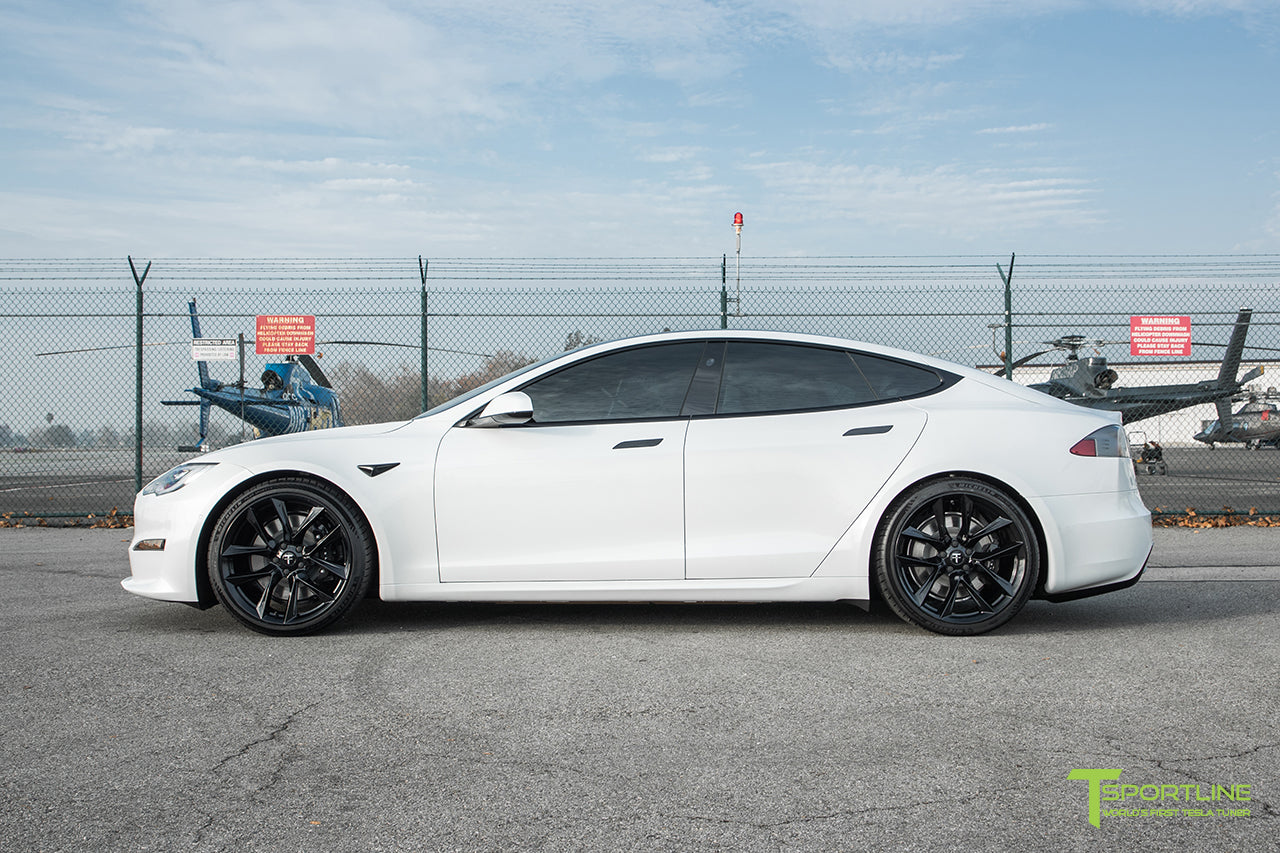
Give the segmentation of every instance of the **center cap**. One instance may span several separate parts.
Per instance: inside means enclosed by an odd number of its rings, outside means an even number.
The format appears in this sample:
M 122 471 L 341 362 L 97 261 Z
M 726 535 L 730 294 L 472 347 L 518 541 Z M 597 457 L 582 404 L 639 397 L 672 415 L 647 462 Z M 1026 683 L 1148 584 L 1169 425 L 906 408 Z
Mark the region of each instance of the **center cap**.
M 948 551 L 945 560 L 952 568 L 958 568 L 966 564 L 968 560 L 967 554 L 961 549 L 953 548 Z
M 279 550 L 277 557 L 286 567 L 292 567 L 298 559 L 299 555 L 296 551 L 290 548 Z

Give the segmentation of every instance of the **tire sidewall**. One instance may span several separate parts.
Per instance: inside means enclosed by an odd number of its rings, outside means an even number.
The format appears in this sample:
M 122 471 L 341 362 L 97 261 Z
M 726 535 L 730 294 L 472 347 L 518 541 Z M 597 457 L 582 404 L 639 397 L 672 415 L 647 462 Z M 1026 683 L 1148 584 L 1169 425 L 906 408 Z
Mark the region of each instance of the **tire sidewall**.
M 256 484 L 240 494 L 220 512 L 209 539 L 206 561 L 209 580 L 218 600 L 230 614 L 247 627 L 264 634 L 298 636 L 317 632 L 330 626 L 345 616 L 368 592 L 373 576 L 374 555 L 373 538 L 369 525 L 352 500 L 343 492 L 329 483 L 308 478 L 295 477 L 272 479 Z M 321 613 L 296 625 L 285 625 L 262 622 L 255 614 L 245 613 L 223 579 L 220 555 L 225 539 L 246 509 L 268 497 L 301 497 L 323 507 L 341 522 L 348 540 L 351 566 L 348 579 L 336 601 Z
M 984 633 L 999 627 L 1014 617 L 1030 598 L 1038 583 L 1041 563 L 1041 550 L 1036 528 L 1026 510 L 1005 490 L 983 481 L 966 477 L 951 477 L 918 484 L 892 504 L 882 520 L 873 544 L 873 560 L 876 584 L 881 597 L 894 613 L 907 622 L 937 633 L 958 636 L 969 636 Z M 908 521 L 924 506 L 942 496 L 967 495 L 995 504 L 1019 528 L 1025 549 L 1025 567 L 1021 584 L 1010 601 L 988 618 L 971 622 L 948 622 L 923 611 L 913 601 L 897 576 L 895 565 L 897 541 Z

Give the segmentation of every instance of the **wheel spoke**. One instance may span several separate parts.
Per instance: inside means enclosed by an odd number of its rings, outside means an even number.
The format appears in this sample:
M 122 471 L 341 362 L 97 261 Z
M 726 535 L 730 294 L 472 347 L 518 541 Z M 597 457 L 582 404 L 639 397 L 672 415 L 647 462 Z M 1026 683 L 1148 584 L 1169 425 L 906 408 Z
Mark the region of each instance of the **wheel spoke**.
M 933 586 L 943 571 L 942 566 L 934 566 L 933 570 L 925 582 L 920 585 L 917 589 L 911 592 L 912 597 L 916 604 L 923 606 Z
M 342 563 L 337 563 L 314 557 L 310 558 L 311 563 L 340 578 L 347 579 L 349 574 L 347 565 Z
M 298 618 L 297 604 L 298 580 L 297 575 L 289 576 L 288 583 L 288 595 L 282 619 L 282 624 L 288 624 Z
M 272 498 L 271 501 L 281 526 L 281 541 L 293 543 L 294 537 L 289 518 L 288 509 L 282 500 L 278 498 Z
M 962 584 L 971 598 L 978 606 L 979 612 L 986 613 L 993 613 L 994 609 L 992 605 L 985 600 L 967 577 L 961 576 L 958 580 L 958 584 Z
M 1017 553 L 1023 549 L 1024 543 L 1020 541 L 1016 541 L 989 552 L 983 552 L 975 555 L 975 559 L 986 562 L 999 560 L 1003 558 Z
M 278 573 L 274 573 L 271 579 L 264 589 L 255 609 L 260 619 L 266 620 L 268 608 L 276 588 L 282 580 Z
M 974 541 L 977 541 L 1006 527 L 1014 523 L 1008 518 L 1000 517 L 986 525 L 983 529 L 979 531 L 970 538 Z
M 272 554 L 273 550 L 269 545 L 255 543 L 246 545 L 234 544 L 228 546 L 221 551 L 221 556 L 225 558 L 241 556 L 260 556 Z
M 933 514 L 937 530 L 937 537 L 941 542 L 946 542 L 949 537 L 945 517 L 945 508 L 943 498 L 939 497 L 933 502 L 932 506 Z
M 961 518 L 959 528 L 959 536 L 962 541 L 969 541 L 969 529 L 972 521 L 973 501 L 970 496 L 964 495 L 961 500 Z
M 307 513 L 303 520 L 299 523 L 294 531 L 294 536 L 298 538 L 302 537 L 310 527 L 324 512 L 324 508 L 319 506 L 313 506 Z
M 271 576 L 278 573 L 276 569 L 273 565 L 271 568 L 259 571 L 234 574 L 229 574 L 225 576 L 225 580 L 229 583 L 239 586 L 245 586 Z
M 246 510 L 244 518 L 256 532 L 258 537 L 270 547 L 273 538 L 259 519 L 255 513 L 253 507 L 250 507 Z
M 303 551 L 303 557 L 309 557 L 324 546 L 328 541 L 331 538 L 338 532 L 338 528 L 333 528 L 328 531 L 309 548 Z
M 299 576 L 296 583 L 312 591 L 315 595 L 323 600 L 323 604 L 327 605 L 336 600 L 336 595 L 329 592 L 321 588 L 310 582 L 307 578 Z
M 939 551 L 943 550 L 944 542 L 938 537 L 930 536 L 922 532 L 917 527 L 908 527 L 902 531 L 902 536 L 928 545 Z
M 949 587 L 947 595 L 939 611 L 939 615 L 944 618 L 952 617 L 958 591 L 958 585 L 952 581 Z
M 984 565 L 978 564 L 974 564 L 974 570 L 983 573 L 981 574 L 999 587 L 1006 596 L 1013 596 L 1016 591 L 1014 587 L 998 573 L 989 568 Z

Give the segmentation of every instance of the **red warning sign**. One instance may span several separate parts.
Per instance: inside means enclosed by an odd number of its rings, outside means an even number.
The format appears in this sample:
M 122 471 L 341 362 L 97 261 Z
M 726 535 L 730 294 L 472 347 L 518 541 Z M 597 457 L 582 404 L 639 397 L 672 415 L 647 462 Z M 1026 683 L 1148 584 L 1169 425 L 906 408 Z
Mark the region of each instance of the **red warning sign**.
M 1130 355 L 1135 356 L 1189 356 L 1191 352 L 1191 324 L 1189 316 L 1131 316 L 1130 345 Z
M 315 354 L 315 315 L 258 315 L 256 319 L 256 330 L 255 335 L 256 353 L 260 355 L 282 355 Z

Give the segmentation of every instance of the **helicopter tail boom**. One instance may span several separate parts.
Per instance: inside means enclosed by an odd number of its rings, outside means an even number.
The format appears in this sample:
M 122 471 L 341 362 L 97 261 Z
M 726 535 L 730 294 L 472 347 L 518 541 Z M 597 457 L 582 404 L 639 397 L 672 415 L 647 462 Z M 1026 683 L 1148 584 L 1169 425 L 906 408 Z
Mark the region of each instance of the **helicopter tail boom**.
M 1229 385 L 1234 386 L 1250 381 L 1246 379 L 1236 381 L 1242 357 L 1252 313 L 1252 308 L 1240 308 L 1232 334 L 1227 346 L 1226 352 L 1218 376 L 1218 385 L 1223 386 Z

